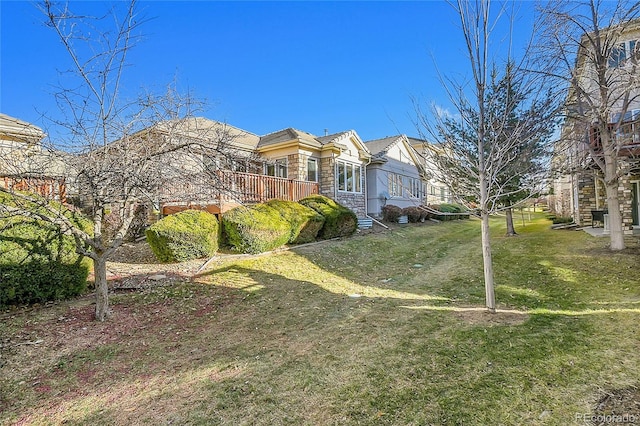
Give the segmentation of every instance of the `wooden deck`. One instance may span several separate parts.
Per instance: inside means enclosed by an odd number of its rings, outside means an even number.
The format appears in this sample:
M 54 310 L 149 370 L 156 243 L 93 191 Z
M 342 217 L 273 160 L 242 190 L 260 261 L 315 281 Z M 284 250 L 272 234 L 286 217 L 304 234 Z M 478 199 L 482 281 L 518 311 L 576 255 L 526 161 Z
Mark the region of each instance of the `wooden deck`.
M 261 203 L 274 199 L 297 201 L 307 196 L 318 193 L 319 189 L 317 182 L 312 182 L 248 173 L 228 171 L 217 171 L 215 177 L 206 183 L 190 182 L 182 180 L 174 182 L 162 190 L 162 215 L 169 214 L 191 208 L 202 209 L 214 214 L 220 214 L 237 206 Z

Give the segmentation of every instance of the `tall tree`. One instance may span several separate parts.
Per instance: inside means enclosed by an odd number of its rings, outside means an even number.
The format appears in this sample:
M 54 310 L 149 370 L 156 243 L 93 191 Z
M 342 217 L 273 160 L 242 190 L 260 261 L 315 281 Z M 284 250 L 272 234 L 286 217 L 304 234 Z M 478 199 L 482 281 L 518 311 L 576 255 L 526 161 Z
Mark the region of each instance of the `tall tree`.
M 418 110 L 419 130 L 439 142 L 433 148 L 438 153 L 431 158 L 437 165 L 438 180 L 448 183 L 450 191 L 461 201 L 473 201 L 481 218 L 483 265 L 487 310 L 495 312 L 494 278 L 489 227 L 489 216 L 500 210 L 506 198 L 524 191 L 525 182 L 533 180 L 531 167 L 521 170 L 516 166 L 524 164 L 523 154 L 533 141 L 541 138 L 553 124 L 554 98 L 549 96 L 543 80 L 528 72 L 523 64 L 517 65 L 506 57 L 504 70 L 489 59 L 495 53 L 490 51 L 492 32 L 499 19 L 508 19 L 505 14 L 506 4 L 502 4 L 498 10 L 492 10 L 490 0 L 482 0 L 471 2 L 459 0 L 455 7 L 458 13 L 471 72 L 470 85 L 442 78 L 456 112 L 448 116 L 434 111 L 431 116 Z M 525 163 L 533 164 L 533 159 Z
M 564 110 L 565 120 L 560 141 L 557 145 L 556 156 L 568 159 L 562 163 L 562 173 L 574 173 L 595 166 L 601 173 L 601 178 L 605 188 L 610 230 L 610 249 L 615 250 L 625 249 L 624 233 L 619 194 L 621 179 L 635 167 L 634 152 L 626 149 L 629 142 L 628 129 L 635 126 L 636 117 L 630 117 L 632 109 L 640 107 L 640 75 L 638 71 L 638 53 L 637 32 L 640 28 L 637 18 L 640 11 L 640 3 L 622 0 L 613 1 L 587 0 L 579 2 L 550 2 L 542 10 L 544 36 L 538 46 L 541 69 L 556 81 L 556 85 L 568 92 Z
M 106 262 L 123 241 L 132 225 L 137 207 L 144 203 L 156 205 L 168 191 L 174 196 L 181 191 L 170 191 L 177 182 L 191 189 L 190 198 L 194 188 L 201 190 L 200 198 L 212 197 L 220 183 L 212 165 L 225 160 L 231 161 L 240 156 L 233 148 L 233 135 L 222 125 L 212 127 L 193 115 L 201 104 L 188 95 L 181 95 L 172 88 L 160 95 L 146 93 L 132 100 L 125 99 L 123 82 L 128 63 L 127 58 L 136 41 L 138 28 L 145 20 L 136 13 L 136 0 L 126 3 L 115 2 L 105 19 L 72 13 L 67 4 L 60 6 L 46 0 L 40 7 L 46 18 L 46 22 L 61 42 L 70 60 L 71 70 L 62 74 L 59 89 L 55 95 L 64 118 L 50 118 L 58 128 L 66 129 L 64 141 L 55 141 L 57 150 L 50 150 L 48 157 L 62 172 L 73 191 L 78 193 L 93 224 L 92 232 L 81 229 L 59 208 L 40 197 L 8 188 L 0 188 L 14 200 L 10 205 L 0 205 L 0 213 L 32 215 L 59 226 L 60 230 L 75 237 L 78 252 L 93 260 L 96 294 L 96 319 L 103 322 L 110 314 Z M 20 175 L 22 164 L 14 161 L 15 172 Z M 19 158 L 13 154 L 4 158 Z

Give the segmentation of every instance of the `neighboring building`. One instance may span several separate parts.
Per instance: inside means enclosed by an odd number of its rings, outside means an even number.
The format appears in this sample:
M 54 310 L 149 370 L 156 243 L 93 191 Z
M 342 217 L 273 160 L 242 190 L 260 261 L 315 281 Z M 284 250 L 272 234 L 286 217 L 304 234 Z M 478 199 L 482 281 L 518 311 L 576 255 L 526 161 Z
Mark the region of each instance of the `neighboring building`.
M 576 81 L 580 82 L 580 94 L 572 86 L 567 97 L 567 118 L 562 128 L 560 139 L 556 142 L 552 164 L 555 174 L 553 182 L 553 194 L 550 207 L 559 215 L 573 218 L 579 225 L 591 225 L 593 216 L 592 211 L 601 211 L 607 209 L 606 196 L 602 173 L 598 163 L 604 161 L 602 142 L 597 123 L 607 122 L 608 133 L 615 142 L 615 150 L 619 163 L 620 184 L 618 193 L 622 218 L 623 231 L 628 234 L 633 233 L 633 226 L 640 226 L 640 164 L 638 160 L 640 152 L 640 89 L 637 78 L 640 43 L 640 21 L 634 21 L 623 26 L 602 30 L 602 44 L 608 43 L 613 46 L 606 65 L 607 97 L 599 108 L 593 108 L 588 98 L 599 100 L 600 93 L 591 53 L 586 42 L 578 49 L 575 74 Z
M 366 216 L 366 201 L 365 190 L 366 168 L 371 156 L 369 151 L 356 132 L 352 130 L 320 137 L 292 128 L 288 128 L 261 137 L 256 152 L 267 161 L 264 167 L 264 174 L 282 178 L 293 179 L 317 184 L 319 193 L 333 199 L 349 208 L 360 217 Z
M 372 155 L 370 163 L 367 167 L 366 172 L 367 210 L 370 216 L 381 217 L 382 208 L 386 205 L 395 205 L 402 208 L 423 205 L 426 200 L 426 178 L 423 163 L 418 153 L 412 146 L 408 138 L 404 135 L 398 135 L 370 141 L 365 143 Z
M 437 147 L 425 140 L 416 138 L 407 138 L 414 149 L 419 155 L 426 180 L 426 191 L 425 204 L 430 205 L 435 205 L 445 203 L 455 203 L 448 186 L 439 177 L 445 175 L 438 168 L 437 163 L 433 160 L 433 156 L 438 154 Z
M 66 195 L 64 164 L 59 152 L 50 152 L 43 148 L 42 144 L 45 134 L 39 127 L 10 116 L 0 113 L 0 188 L 34 192 L 51 199 L 64 200 Z

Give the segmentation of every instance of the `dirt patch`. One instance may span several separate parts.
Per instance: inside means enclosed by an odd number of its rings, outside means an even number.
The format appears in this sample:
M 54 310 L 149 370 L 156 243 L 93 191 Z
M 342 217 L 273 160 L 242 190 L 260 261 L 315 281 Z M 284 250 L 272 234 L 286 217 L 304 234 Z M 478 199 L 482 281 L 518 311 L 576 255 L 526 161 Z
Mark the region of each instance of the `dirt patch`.
M 614 423 L 633 423 L 640 422 L 640 386 L 632 386 L 627 388 L 605 391 L 596 404 L 594 411 L 593 425 L 602 425 Z
M 491 313 L 484 309 L 472 308 L 466 309 L 462 308 L 454 312 L 454 316 L 468 324 L 473 325 L 483 325 L 492 326 L 496 325 L 500 326 L 509 325 L 519 325 L 525 323 L 529 318 L 528 314 L 515 311 L 498 311 L 495 313 Z

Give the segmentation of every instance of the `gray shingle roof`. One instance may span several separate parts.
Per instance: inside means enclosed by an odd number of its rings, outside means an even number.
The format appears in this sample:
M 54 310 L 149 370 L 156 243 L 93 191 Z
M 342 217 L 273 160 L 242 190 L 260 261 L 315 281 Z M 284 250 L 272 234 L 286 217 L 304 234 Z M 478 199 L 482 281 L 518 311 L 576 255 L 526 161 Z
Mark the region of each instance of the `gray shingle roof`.
M 397 135 L 393 136 L 390 136 L 383 138 L 364 142 L 365 144 L 373 156 L 376 157 L 383 156 L 387 151 L 390 146 L 397 142 L 401 139 L 402 135 Z
M 263 147 L 293 140 L 296 140 L 320 147 L 322 144 L 317 137 L 312 134 L 292 128 L 287 128 L 285 129 L 271 133 L 261 137 L 259 142 L 258 147 Z

